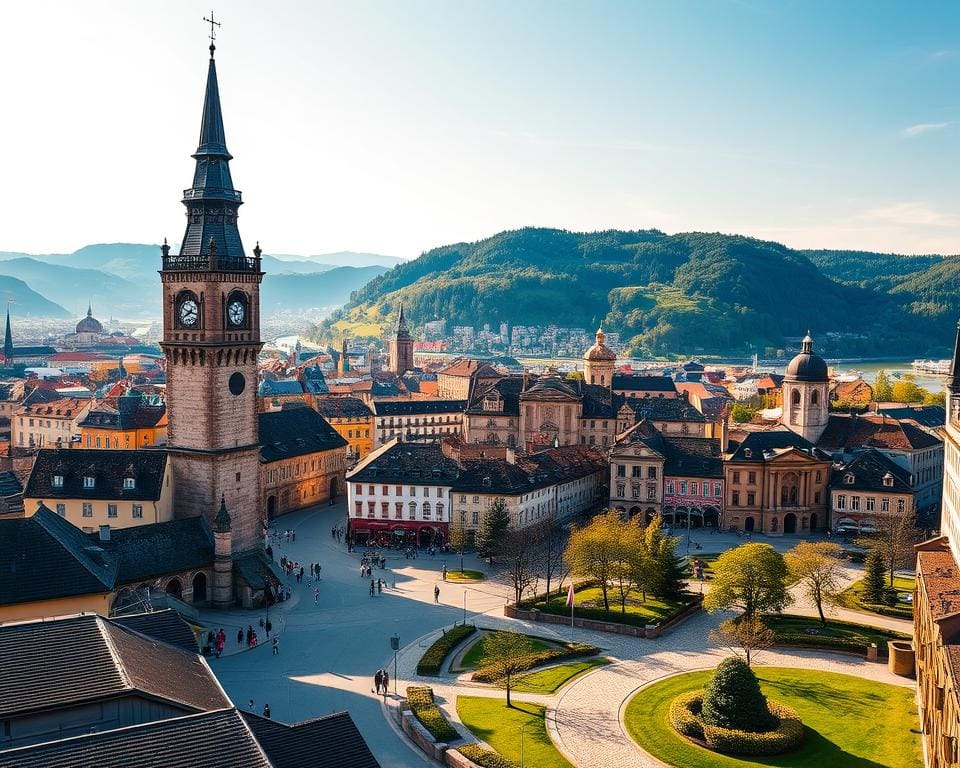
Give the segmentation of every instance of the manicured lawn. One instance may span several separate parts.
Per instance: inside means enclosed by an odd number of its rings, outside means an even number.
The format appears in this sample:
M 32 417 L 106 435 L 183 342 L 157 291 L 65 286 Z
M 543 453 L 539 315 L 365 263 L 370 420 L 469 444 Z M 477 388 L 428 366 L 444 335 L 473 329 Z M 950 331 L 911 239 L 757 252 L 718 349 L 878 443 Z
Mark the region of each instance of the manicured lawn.
M 521 750 L 521 728 L 523 728 L 523 764 L 530 767 L 543 768 L 572 768 L 571 764 L 559 753 L 547 734 L 544 719 L 545 708 L 541 705 L 514 701 L 513 707 L 507 708 L 504 699 L 462 696 L 457 698 L 457 710 L 461 720 L 473 734 L 503 756 L 520 764 Z
M 462 572 L 458 570 L 448 570 L 447 573 L 446 580 L 455 582 L 462 581 L 476 581 L 483 580 L 485 577 L 481 571 L 466 569 Z
M 624 717 L 628 733 L 644 749 L 668 764 L 685 768 L 743 768 L 760 765 L 788 768 L 918 768 L 922 765 L 916 708 L 912 690 L 846 675 L 808 670 L 758 667 L 756 671 L 765 695 L 796 709 L 806 727 L 808 736 L 800 750 L 784 755 L 764 758 L 739 759 L 719 754 L 693 744 L 674 731 L 667 721 L 668 708 L 676 696 L 703 686 L 713 673 L 709 670 L 672 677 L 642 690 L 628 703 Z
M 467 650 L 462 659 L 461 666 L 466 669 L 476 668 L 485 666 L 488 662 L 484 645 L 485 637 L 482 637 Z M 543 651 L 552 646 L 538 639 L 529 638 L 531 646 L 531 652 Z
M 871 604 L 862 602 L 863 581 L 861 579 L 850 585 L 840 596 L 840 601 L 843 606 L 850 609 L 895 616 L 908 619 L 912 618 L 912 604 L 904 602 L 899 599 L 895 606 L 875 606 Z M 915 578 L 895 576 L 894 587 L 898 593 L 898 599 L 907 594 L 912 594 L 915 588 Z
M 605 658 L 596 658 L 583 661 L 557 665 L 537 672 L 529 673 L 515 679 L 512 684 L 512 690 L 524 692 L 548 694 L 553 693 L 566 683 L 596 667 L 611 663 Z
M 606 611 L 603 606 L 602 592 L 599 587 L 588 587 L 575 591 L 574 608 L 575 616 L 581 618 L 622 623 L 634 625 L 658 624 L 665 621 L 686 607 L 687 603 L 661 600 L 647 594 L 646 602 L 642 600 L 642 593 L 630 591 L 627 600 L 625 613 L 620 610 L 619 593 L 614 590 L 608 590 L 610 610 Z M 534 607 L 546 613 L 566 616 L 570 616 L 570 609 L 566 604 L 566 592 L 561 595 L 554 596 L 549 602 L 538 602 Z
M 867 644 L 872 642 L 885 647 L 887 640 L 907 638 L 906 634 L 860 624 L 828 619 L 827 624 L 823 625 L 818 618 L 786 614 L 774 616 L 765 616 L 764 620 L 770 628 L 779 634 L 804 634 L 810 637 L 819 637 L 842 638 Z

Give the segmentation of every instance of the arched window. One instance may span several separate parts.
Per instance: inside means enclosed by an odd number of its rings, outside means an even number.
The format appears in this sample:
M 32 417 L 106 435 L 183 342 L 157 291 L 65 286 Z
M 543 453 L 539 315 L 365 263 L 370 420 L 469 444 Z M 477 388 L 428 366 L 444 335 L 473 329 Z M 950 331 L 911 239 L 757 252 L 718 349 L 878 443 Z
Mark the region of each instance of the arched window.
M 423 519 L 431 519 L 431 506 L 429 502 L 424 502 L 422 508 L 422 513 Z
M 791 400 L 793 406 L 799 406 L 801 401 L 801 396 L 799 390 L 795 389 L 792 391 Z
M 416 502 L 411 501 L 408 506 L 409 512 L 407 517 L 411 520 L 415 520 L 417 515 L 417 506 Z
M 444 517 L 444 507 L 443 503 L 438 503 L 436 509 L 437 514 L 436 518 L 438 521 L 442 521 Z
M 811 394 L 811 405 L 819 405 L 819 390 L 813 390 Z

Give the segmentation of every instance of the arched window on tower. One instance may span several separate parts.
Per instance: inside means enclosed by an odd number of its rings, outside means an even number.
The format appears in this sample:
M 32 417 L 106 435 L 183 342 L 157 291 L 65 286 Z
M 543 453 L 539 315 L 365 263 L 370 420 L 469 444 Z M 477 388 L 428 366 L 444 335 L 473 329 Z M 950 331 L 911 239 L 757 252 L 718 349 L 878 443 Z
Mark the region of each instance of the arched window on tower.
M 801 401 L 801 397 L 800 392 L 797 388 L 792 391 L 791 400 L 793 406 L 799 406 Z
M 819 390 L 813 390 L 811 394 L 811 405 L 819 405 Z

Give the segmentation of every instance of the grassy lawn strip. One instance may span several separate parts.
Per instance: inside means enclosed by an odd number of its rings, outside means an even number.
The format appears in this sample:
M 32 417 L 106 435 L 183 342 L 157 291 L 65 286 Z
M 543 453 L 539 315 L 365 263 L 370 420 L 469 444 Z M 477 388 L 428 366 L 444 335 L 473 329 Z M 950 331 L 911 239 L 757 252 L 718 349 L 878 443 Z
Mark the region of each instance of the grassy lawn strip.
M 457 645 L 476 630 L 476 625 L 459 625 L 447 631 L 430 646 L 418 662 L 417 675 L 438 675 L 446 658 L 453 649 Z
M 899 601 L 894 605 L 866 603 L 862 599 L 863 579 L 856 581 L 841 593 L 840 602 L 845 608 L 912 620 L 913 618 L 913 606 Z M 915 578 L 895 577 L 894 582 L 894 588 L 899 595 L 913 592 L 915 588 Z
M 505 700 L 485 697 L 470 697 L 462 696 L 457 698 L 457 709 L 461 720 L 477 738 L 485 742 L 498 753 L 519 765 L 521 749 L 521 728 L 523 728 L 523 765 L 539 768 L 572 768 L 571 764 L 560 754 L 548 736 L 544 721 L 545 706 L 523 702 L 515 702 L 509 709 L 505 704 Z
M 482 637 L 470 647 L 464 655 L 460 665 L 466 669 L 480 668 L 486 665 L 488 659 L 485 646 L 485 638 Z M 548 643 L 536 638 L 528 636 L 533 652 L 538 653 L 557 647 Z
M 465 569 L 463 572 L 456 570 L 448 570 L 447 573 L 446 580 L 454 582 L 475 581 L 479 581 L 485 578 L 484 573 L 476 570 Z
M 550 694 L 555 692 L 566 683 L 596 667 L 610 664 L 609 660 L 605 658 L 597 658 L 550 667 L 540 671 L 528 673 L 513 680 L 511 686 L 514 691 L 531 693 Z
M 540 639 L 527 636 L 534 650 L 523 658 L 523 669 L 528 670 L 549 663 L 565 659 L 586 656 L 592 656 L 600 652 L 597 647 L 583 643 L 568 642 L 548 643 Z M 470 667 L 469 661 L 478 667 L 471 677 L 472 681 L 487 683 L 499 682 L 496 673 L 485 665 L 486 658 L 482 640 L 480 640 L 464 654 L 463 667 Z
M 759 765 L 787 768 L 919 768 L 922 764 L 919 736 L 911 730 L 918 727 L 916 708 L 910 688 L 889 685 L 851 676 L 810 670 L 758 667 L 757 672 L 764 693 L 769 697 L 796 710 L 806 727 L 807 735 L 803 746 L 795 752 L 772 757 L 740 759 L 715 753 L 691 743 L 674 731 L 666 719 L 670 704 L 680 694 L 703 687 L 712 674 L 710 670 L 671 677 L 642 690 L 628 703 L 624 716 L 627 732 L 642 748 L 669 765 L 685 768 L 754 768 Z
M 575 590 L 574 611 L 575 617 L 592 620 L 641 626 L 663 623 L 687 608 L 694 599 L 678 601 L 661 600 L 648 594 L 644 602 L 640 592 L 629 592 L 625 612 L 621 611 L 618 593 L 613 589 L 608 590 L 610 611 L 603 609 L 602 594 L 598 586 L 587 586 Z M 566 603 L 566 590 L 559 594 L 554 593 L 548 601 L 543 599 L 520 606 L 526 609 L 535 608 L 545 613 L 569 617 L 570 609 Z
M 429 687 L 411 686 L 406 688 L 406 696 L 412 712 L 437 742 L 448 742 L 455 741 L 460 739 L 459 733 L 447 720 L 434 702 L 432 689 Z
M 827 625 L 822 625 L 817 618 L 787 615 L 765 617 L 765 622 L 776 634 L 778 642 L 785 644 L 843 650 L 866 654 L 868 646 L 872 643 L 876 643 L 881 656 L 887 655 L 887 641 L 895 639 L 909 639 L 908 635 L 901 633 L 863 625 L 840 621 L 828 620 Z

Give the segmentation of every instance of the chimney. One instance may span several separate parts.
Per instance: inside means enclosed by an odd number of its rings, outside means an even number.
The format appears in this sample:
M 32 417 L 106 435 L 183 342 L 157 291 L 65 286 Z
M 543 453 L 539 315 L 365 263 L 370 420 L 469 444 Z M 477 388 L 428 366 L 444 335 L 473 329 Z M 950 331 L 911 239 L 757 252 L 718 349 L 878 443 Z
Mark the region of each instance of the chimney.
M 725 418 L 723 418 L 720 423 L 720 429 L 719 436 L 721 453 L 725 453 L 728 451 L 729 443 L 728 424 Z
M 109 525 L 99 525 L 99 537 L 100 541 L 110 541 L 111 537 L 111 530 Z

